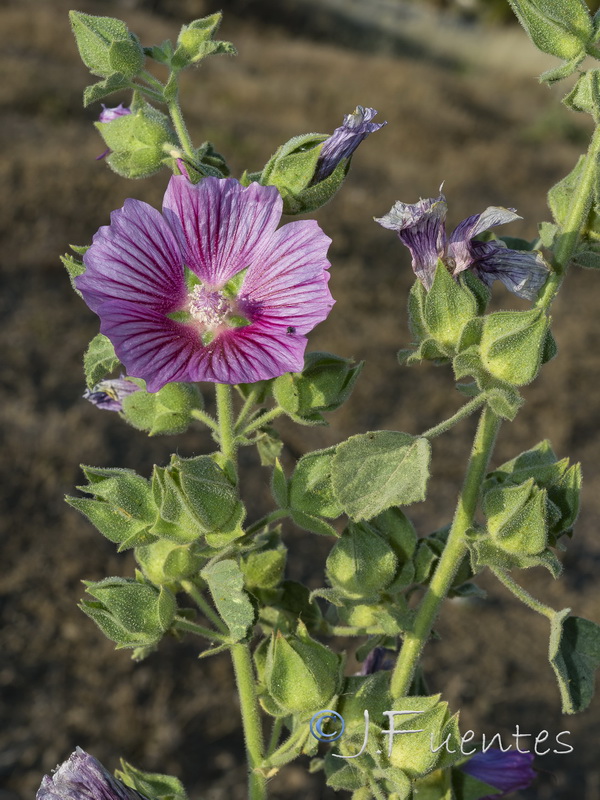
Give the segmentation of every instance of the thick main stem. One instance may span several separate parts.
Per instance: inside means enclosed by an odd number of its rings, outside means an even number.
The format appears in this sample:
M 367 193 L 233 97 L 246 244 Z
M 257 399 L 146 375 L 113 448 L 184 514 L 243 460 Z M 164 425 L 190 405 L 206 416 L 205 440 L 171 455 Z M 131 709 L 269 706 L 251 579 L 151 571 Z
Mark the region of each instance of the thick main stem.
M 249 774 L 249 800 L 267 800 L 266 779 L 257 769 L 264 761 L 264 746 L 260 714 L 255 685 L 255 679 L 249 644 L 237 642 L 230 647 L 231 654 L 240 701 L 241 714 L 248 760 Z M 236 456 L 236 442 L 234 432 L 234 423 L 231 386 L 224 384 L 216 384 L 216 395 L 220 441 L 222 454 L 235 464 Z
M 234 434 L 233 408 L 231 394 L 231 387 L 226 384 L 216 384 L 216 395 L 220 443 L 223 455 L 228 459 L 235 460 L 236 446 Z
M 391 679 L 391 693 L 394 698 L 407 694 L 424 645 L 428 638 L 442 602 L 447 595 L 457 570 L 467 551 L 466 534 L 472 525 L 481 489 L 501 419 L 486 405 L 482 413 L 477 430 L 462 490 L 460 495 L 447 542 L 427 591 L 419 608 L 412 631 L 406 636 Z
M 598 171 L 598 160 L 600 153 L 600 125 L 595 130 L 589 146 L 580 181 L 573 193 L 573 200 L 569 213 L 554 249 L 554 256 L 553 261 L 554 271 L 547 281 L 537 301 L 536 306 L 545 308 L 549 307 L 557 292 L 563 280 L 569 265 L 576 251 L 581 237 L 581 233 L 589 213 L 593 200 Z
M 252 663 L 248 645 L 243 643 L 236 643 L 231 648 L 231 653 L 240 700 L 241 711 L 246 748 L 248 756 L 249 776 L 249 800 L 265 800 L 267 796 L 266 779 L 260 772 L 255 771 L 263 762 L 264 747 L 261 724 L 257 701 Z

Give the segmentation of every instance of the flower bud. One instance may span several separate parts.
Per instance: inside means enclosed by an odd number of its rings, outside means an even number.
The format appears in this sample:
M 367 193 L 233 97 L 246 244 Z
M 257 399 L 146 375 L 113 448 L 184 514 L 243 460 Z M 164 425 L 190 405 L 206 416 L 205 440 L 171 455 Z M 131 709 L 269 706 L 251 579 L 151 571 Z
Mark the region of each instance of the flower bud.
M 240 565 L 244 578 L 245 585 L 250 589 L 269 589 L 277 587 L 283 578 L 285 568 L 287 549 L 281 545 L 274 549 L 268 549 L 260 551 L 253 551 L 243 558 Z
M 164 587 L 158 589 L 151 585 L 134 580 L 114 577 L 105 579 L 99 582 L 85 581 L 86 591 L 96 599 L 92 601 L 83 600 L 80 605 L 83 612 L 93 619 L 107 637 L 117 643 L 117 649 L 147 646 L 157 643 L 168 629 L 173 621 L 176 611 L 176 600 L 172 593 Z
M 106 161 L 117 174 L 129 178 L 141 178 L 150 176 L 162 167 L 165 156 L 164 145 L 169 142 L 173 143 L 176 139 L 167 117 L 138 96 L 134 96 L 134 100 L 130 109 L 131 113 L 122 115 L 107 121 L 100 121 L 95 124 L 110 151 Z
M 203 399 L 197 387 L 193 384 L 181 383 L 171 383 L 154 393 L 149 393 L 142 388 L 133 396 L 123 397 L 122 408 L 125 419 L 134 427 L 140 430 L 148 431 L 150 436 L 182 433 L 186 430 L 192 421 L 192 410 L 203 408 Z M 143 385 L 143 381 L 135 381 L 139 384 Z
M 368 523 L 355 524 L 351 523 L 331 550 L 326 563 L 326 575 L 332 586 L 352 598 L 358 599 L 371 597 L 382 591 L 393 581 L 398 565 L 398 560 L 392 549 Z
M 548 320 L 542 310 L 532 309 L 528 311 L 512 311 L 492 313 L 485 317 L 483 327 L 480 348 L 482 363 L 492 376 L 516 386 L 528 384 L 535 378 L 540 366 L 548 328 Z
M 284 636 L 279 632 L 272 636 L 265 666 L 265 680 L 270 695 L 283 709 L 294 714 L 308 714 L 319 709 L 326 708 L 339 689 L 341 677 L 341 665 L 339 656 L 309 636 L 303 624 L 299 622 L 297 634 Z
M 144 574 L 149 581 L 156 585 L 172 584 L 191 577 L 199 572 L 206 559 L 201 554 L 199 545 L 195 542 L 188 545 L 180 545 L 167 539 L 162 539 L 149 545 L 135 548 L 134 555 Z
M 89 484 L 78 488 L 82 491 L 93 495 L 95 499 L 74 497 L 66 497 L 67 502 L 86 516 L 107 539 L 118 544 L 120 551 L 154 541 L 156 537 L 148 531 L 156 519 L 157 511 L 149 482 L 131 470 L 125 469 L 94 468 L 82 467 Z
M 225 471 L 209 456 L 201 456 L 184 460 L 174 455 L 168 468 L 154 467 L 152 486 L 156 504 L 159 509 L 159 518 L 152 529 L 153 534 L 184 544 L 190 543 L 203 534 L 209 545 L 219 547 L 242 535 L 240 524 L 244 514 L 243 506 L 239 501 L 235 487 Z
M 591 41 L 593 34 L 592 19 L 584 0 L 556 0 L 551 4 L 538 0 L 509 0 L 514 12 L 534 43 L 541 51 L 569 61 L 585 54 L 586 47 Z
M 351 359 L 345 359 L 325 352 L 313 352 L 306 355 L 303 371 L 299 373 L 284 373 L 273 382 L 273 393 L 280 406 L 296 421 L 309 423 L 322 420 L 321 412 L 328 412 L 336 410 L 348 399 L 365 362 L 355 365 Z
M 131 79 L 142 69 L 144 62 L 143 50 L 137 38 L 129 32 L 124 22 L 115 18 L 85 14 L 81 12 L 71 11 L 69 15 L 73 31 L 82 60 L 94 75 L 106 78 L 116 73 L 126 79 Z
M 537 555 L 545 549 L 547 537 L 546 513 L 547 493 L 537 487 L 532 478 L 520 485 L 492 489 L 485 494 L 483 504 L 490 535 L 497 546 L 510 553 L 528 555 Z

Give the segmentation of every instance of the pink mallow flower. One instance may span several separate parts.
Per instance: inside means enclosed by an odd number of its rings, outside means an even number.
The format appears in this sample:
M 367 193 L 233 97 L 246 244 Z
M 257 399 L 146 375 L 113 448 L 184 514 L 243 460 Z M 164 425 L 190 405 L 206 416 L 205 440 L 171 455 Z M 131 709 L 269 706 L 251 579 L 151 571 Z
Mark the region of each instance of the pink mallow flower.
M 463 772 L 499 790 L 501 794 L 488 795 L 480 800 L 494 800 L 514 791 L 529 787 L 536 778 L 536 773 L 532 766 L 534 754 L 517 751 L 505 751 L 495 748 L 491 748 L 484 752 L 478 753 L 459 767 Z
M 36 800 L 146 800 L 144 796 L 124 784 L 109 773 L 98 760 L 78 747 L 74 753 L 54 771 L 52 775 L 45 775 L 36 794 Z
M 145 379 L 149 391 L 154 392 L 171 382 L 251 383 L 302 369 L 307 333 L 326 318 L 334 302 L 329 291 L 327 250 L 331 241 L 313 220 L 295 221 L 277 228 L 282 212 L 282 200 L 276 188 L 254 183 L 245 188 L 237 180 L 208 177 L 195 186 L 183 175 L 170 179 L 163 203 L 163 214 L 141 201 L 128 198 L 122 208 L 112 213 L 110 226 L 100 228 L 84 256 L 85 272 L 75 282 L 89 307 L 101 318 L 100 330 L 112 341 L 117 355 L 130 376 Z
M 475 237 L 497 225 L 521 219 L 514 210 L 500 207 L 489 207 L 481 213 L 468 217 L 460 223 L 447 238 L 445 227 L 447 208 L 445 197 L 442 193 L 438 198 L 422 199 L 415 204 L 406 204 L 398 201 L 384 217 L 374 219 L 385 228 L 396 231 L 400 239 L 411 252 L 413 270 L 427 290 L 431 288 L 439 259 L 443 262 L 455 277 L 469 268 L 489 288 L 495 280 L 499 280 L 511 291 L 522 298 L 533 300 L 548 277 L 549 272 L 540 253 L 535 251 L 518 251 L 510 249 L 501 241 L 479 241 Z

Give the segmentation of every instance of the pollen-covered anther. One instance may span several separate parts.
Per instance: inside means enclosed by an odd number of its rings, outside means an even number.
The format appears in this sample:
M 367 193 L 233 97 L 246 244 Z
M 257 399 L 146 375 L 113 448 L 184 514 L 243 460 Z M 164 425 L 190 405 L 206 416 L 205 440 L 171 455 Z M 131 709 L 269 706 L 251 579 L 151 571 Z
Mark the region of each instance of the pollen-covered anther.
M 228 300 L 223 295 L 220 291 L 212 291 L 200 285 L 196 285 L 189 296 L 189 311 L 193 319 L 205 326 L 208 330 L 213 330 L 225 323 L 231 310 Z

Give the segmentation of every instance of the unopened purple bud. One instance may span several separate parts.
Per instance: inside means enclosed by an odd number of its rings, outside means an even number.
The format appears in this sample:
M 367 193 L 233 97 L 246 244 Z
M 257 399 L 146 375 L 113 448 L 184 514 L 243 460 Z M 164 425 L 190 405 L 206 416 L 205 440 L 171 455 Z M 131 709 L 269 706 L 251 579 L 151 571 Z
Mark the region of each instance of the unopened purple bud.
M 143 795 L 130 788 L 112 776 L 94 757 L 77 747 L 76 751 L 50 775 L 44 776 L 36 795 L 36 800 L 146 800 Z
M 110 122 L 119 117 L 131 114 L 131 109 L 121 104 L 113 108 L 106 107 L 103 103 L 102 105 L 103 109 L 99 116 L 99 122 L 104 123 Z
M 350 158 L 360 143 L 371 133 L 383 127 L 387 122 L 377 123 L 370 122 L 377 113 L 375 109 L 358 106 L 352 114 L 345 115 L 342 126 L 336 128 L 332 135 L 323 143 L 312 185 L 324 180 L 331 175 L 342 160 Z
M 122 404 L 123 398 L 135 392 L 141 390 L 139 386 L 123 377 L 122 378 L 101 381 L 90 390 L 86 390 L 83 397 L 96 406 L 105 410 L 114 411 L 118 412 L 122 411 Z
M 491 748 L 485 752 L 477 753 L 466 763 L 460 767 L 463 772 L 501 791 L 502 795 L 489 795 L 480 800 L 494 800 L 511 792 L 529 787 L 536 777 L 536 773 L 532 766 L 534 754 L 511 750 L 506 752 L 496 748 Z

